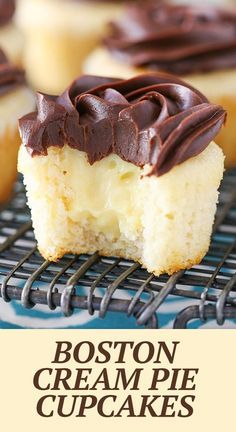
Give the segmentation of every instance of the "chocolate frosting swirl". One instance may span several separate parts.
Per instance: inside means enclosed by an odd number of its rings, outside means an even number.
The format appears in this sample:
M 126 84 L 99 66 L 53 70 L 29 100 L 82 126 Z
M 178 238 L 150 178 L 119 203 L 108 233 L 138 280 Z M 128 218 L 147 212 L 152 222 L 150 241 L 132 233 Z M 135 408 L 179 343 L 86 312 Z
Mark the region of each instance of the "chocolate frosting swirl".
M 91 76 L 83 76 L 74 81 L 70 87 L 59 97 L 49 96 L 41 94 L 37 94 L 37 105 L 38 111 L 24 116 L 19 123 L 23 143 L 32 156 L 46 155 L 49 147 L 63 147 L 66 143 L 72 148 L 86 152 L 90 165 L 114 152 L 124 160 L 141 167 L 147 164 L 151 165 L 150 173 L 159 176 L 164 174 L 179 164 L 203 151 L 217 134 L 225 120 L 226 114 L 221 106 L 210 104 L 202 94 L 176 77 L 163 73 L 142 75 L 128 80 L 122 80 Z
M 111 34 L 105 41 L 106 46 L 117 58 L 134 66 L 146 66 L 151 69 L 163 70 L 181 75 L 231 68 L 236 66 L 236 9 L 219 9 L 209 5 L 194 6 L 166 4 L 159 1 L 149 1 L 141 7 L 130 5 L 121 20 L 111 23 Z
M 2 26 L 6 24 L 10 21 L 14 14 L 15 10 L 15 1 L 13 0 L 0 0 L 0 26 Z
M 0 48 L 0 95 L 7 93 L 9 91 L 16 86 L 25 83 L 25 74 L 23 70 L 9 62 L 3 51 Z

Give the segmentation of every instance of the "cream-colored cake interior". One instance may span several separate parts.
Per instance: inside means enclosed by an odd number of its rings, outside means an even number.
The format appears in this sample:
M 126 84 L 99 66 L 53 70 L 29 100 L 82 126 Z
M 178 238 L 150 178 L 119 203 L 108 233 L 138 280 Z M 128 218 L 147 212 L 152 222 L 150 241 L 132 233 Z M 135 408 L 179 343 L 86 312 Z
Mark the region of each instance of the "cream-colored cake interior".
M 65 145 L 62 149 L 50 148 L 47 156 L 31 157 L 25 148 L 21 147 L 19 158 L 19 169 L 24 175 L 35 231 L 41 253 L 47 258 L 55 260 L 67 252 L 82 253 L 98 251 L 102 254 L 119 256 L 139 261 L 149 270 L 159 274 L 165 272 L 171 273 L 199 262 L 208 249 L 218 194 L 217 190 L 223 173 L 223 153 L 216 144 L 211 143 L 204 152 L 176 167 L 161 177 L 141 177 L 151 168 L 147 166 L 142 169 L 122 160 L 116 155 L 109 156 L 91 166 L 88 162 L 86 154 Z

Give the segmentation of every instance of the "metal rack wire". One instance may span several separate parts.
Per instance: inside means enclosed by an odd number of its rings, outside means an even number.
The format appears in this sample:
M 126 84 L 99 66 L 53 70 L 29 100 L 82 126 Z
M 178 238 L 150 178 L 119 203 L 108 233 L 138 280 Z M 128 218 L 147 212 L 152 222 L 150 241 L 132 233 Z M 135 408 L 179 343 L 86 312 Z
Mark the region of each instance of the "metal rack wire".
M 193 299 L 193 304 L 180 311 L 175 319 L 174 328 L 186 328 L 190 321 L 196 319 L 204 320 L 215 319 L 218 325 L 222 325 L 226 319 L 236 319 L 236 170 L 232 170 L 226 173 L 221 189 L 220 200 L 212 240 L 209 251 L 200 265 L 194 266 L 191 270 L 179 272 L 170 277 L 164 275 L 158 278 L 142 269 L 139 264 L 116 258 L 102 258 L 98 254 L 77 256 L 67 255 L 57 263 L 51 263 L 43 259 L 38 253 L 32 229 L 29 212 L 26 205 L 24 188 L 20 180 L 16 185 L 15 193 L 11 202 L 0 210 L 0 294 L 4 301 L 20 300 L 25 308 L 31 308 L 37 304 L 47 304 L 51 310 L 60 307 L 66 316 L 71 315 L 76 308 L 87 310 L 90 315 L 99 310 L 99 316 L 103 319 L 108 311 L 120 312 L 136 318 L 138 325 L 144 325 L 150 328 L 158 328 L 158 310 L 169 295 Z

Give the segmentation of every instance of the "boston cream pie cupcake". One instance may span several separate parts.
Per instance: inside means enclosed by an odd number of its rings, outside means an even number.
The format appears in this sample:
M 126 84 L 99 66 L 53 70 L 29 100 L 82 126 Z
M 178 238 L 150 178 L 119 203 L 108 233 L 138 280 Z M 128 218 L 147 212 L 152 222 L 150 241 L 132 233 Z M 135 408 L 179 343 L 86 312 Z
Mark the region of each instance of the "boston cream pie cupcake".
M 10 61 L 14 63 L 19 65 L 21 64 L 23 47 L 23 37 L 21 33 L 17 28 L 13 20 L 13 18 L 15 11 L 15 0 L 0 0 L 0 46 L 4 51 L 8 57 Z
M 119 0 L 112 1 L 104 0 L 20 0 L 18 3 L 17 20 L 19 27 L 22 28 L 26 38 L 25 57 L 25 65 L 29 79 L 35 88 L 48 93 L 59 94 L 81 71 L 82 64 L 87 55 L 91 52 L 105 34 L 107 22 L 121 14 L 125 1 Z
M 55 261 L 67 253 L 91 253 L 97 251 L 101 254 L 122 257 L 138 261 L 146 268 L 157 275 L 166 272 L 170 274 L 180 269 L 187 268 L 200 261 L 208 249 L 218 194 L 217 190 L 222 177 L 224 157 L 222 151 L 213 141 L 225 120 L 225 111 L 219 106 L 208 103 L 205 97 L 182 81 L 170 75 L 159 73 L 140 76 L 129 80 L 84 76 L 78 79 L 59 97 L 50 97 L 39 93 L 37 99 L 37 111 L 20 119 L 20 130 L 23 143 L 19 155 L 19 171 L 23 173 L 37 241 L 41 254 L 47 259 Z
M 27 87 L 23 70 L 8 62 L 2 51 L 0 51 L 0 203 L 8 199 L 11 193 L 16 176 L 17 170 L 17 155 L 20 144 L 20 138 L 18 128 L 18 118 L 34 109 L 35 103 L 35 99 L 32 91 Z
M 130 77 L 145 71 L 160 70 L 178 74 L 208 97 L 211 102 L 225 106 L 228 113 L 228 119 L 227 126 L 217 138 L 217 142 L 221 145 L 226 156 L 226 166 L 236 165 L 236 27 L 236 9 L 218 9 L 212 6 L 193 6 L 166 4 L 159 4 L 154 1 L 148 3 L 142 9 L 134 6 L 130 6 L 123 18 L 112 24 L 110 37 L 105 40 L 106 47 L 96 49 L 88 59 L 83 69 L 87 73 L 106 74 L 111 76 Z

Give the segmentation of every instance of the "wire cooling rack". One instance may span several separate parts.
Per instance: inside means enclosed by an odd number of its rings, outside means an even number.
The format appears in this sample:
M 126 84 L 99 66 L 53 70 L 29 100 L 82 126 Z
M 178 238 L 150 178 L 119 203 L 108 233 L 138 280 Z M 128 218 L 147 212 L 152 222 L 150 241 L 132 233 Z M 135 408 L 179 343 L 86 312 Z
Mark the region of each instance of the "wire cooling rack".
M 180 311 L 175 318 L 174 328 L 186 328 L 191 320 L 198 319 L 205 321 L 209 319 L 215 319 L 218 325 L 223 325 L 226 319 L 236 319 L 236 169 L 226 172 L 221 188 L 220 201 L 218 208 L 211 245 L 208 253 L 200 264 L 187 271 L 181 271 L 169 277 L 165 275 L 158 278 L 142 269 L 139 264 L 129 261 L 112 257 L 108 258 L 101 257 L 97 254 L 76 256 L 67 255 L 57 263 L 46 262 L 38 253 L 33 233 L 23 185 L 21 181 L 16 184 L 14 196 L 8 205 L 0 209 L 0 296 L 7 302 L 14 300 L 20 300 L 25 308 L 31 308 L 37 304 L 46 304 L 52 310 L 60 306 L 65 316 L 70 316 L 76 308 L 87 310 L 90 315 L 99 310 L 99 316 L 104 319 L 108 311 L 120 312 L 136 318 L 138 326 L 144 325 L 149 328 L 158 328 L 158 310 L 168 296 L 184 297 L 190 299 L 190 306 Z

